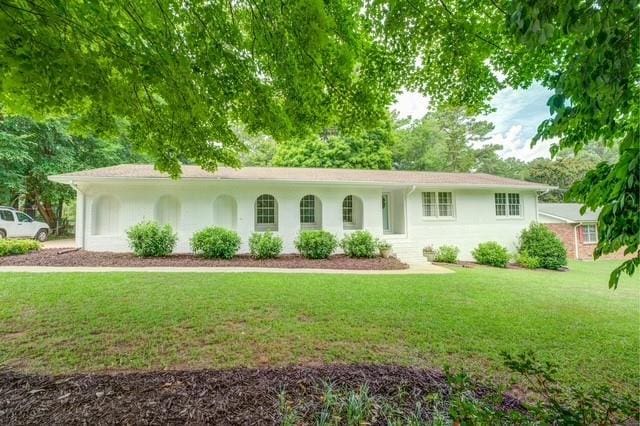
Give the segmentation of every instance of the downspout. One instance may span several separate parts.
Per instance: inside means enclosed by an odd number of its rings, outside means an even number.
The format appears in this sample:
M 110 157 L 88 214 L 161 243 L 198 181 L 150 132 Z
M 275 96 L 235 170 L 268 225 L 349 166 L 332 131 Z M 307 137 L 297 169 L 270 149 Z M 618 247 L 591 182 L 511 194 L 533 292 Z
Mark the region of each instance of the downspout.
M 410 190 L 405 195 L 404 206 L 405 226 L 405 230 L 406 238 L 409 239 L 409 233 L 408 212 L 408 198 L 416 189 L 416 185 L 412 185 Z
M 86 199 L 85 195 L 72 180 L 69 184 L 76 192 L 77 198 L 82 197 L 82 226 L 81 233 L 82 231 L 81 243 L 81 247 L 79 248 L 85 249 L 86 227 Z
M 576 260 L 580 260 L 579 253 L 579 249 L 578 238 L 577 229 L 580 225 L 580 222 L 573 227 L 574 233 L 574 238 L 575 252 L 575 256 Z

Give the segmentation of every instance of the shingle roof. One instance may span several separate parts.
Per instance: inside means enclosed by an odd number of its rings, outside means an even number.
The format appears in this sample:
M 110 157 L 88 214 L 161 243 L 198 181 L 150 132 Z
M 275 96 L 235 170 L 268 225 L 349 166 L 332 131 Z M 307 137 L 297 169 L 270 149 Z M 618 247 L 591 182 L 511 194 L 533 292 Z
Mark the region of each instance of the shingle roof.
M 327 183 L 389 184 L 390 185 L 460 186 L 467 187 L 507 187 L 541 190 L 552 188 L 547 185 L 500 177 L 482 173 L 458 173 L 376 170 L 307 168 L 250 167 L 235 169 L 223 167 L 214 172 L 205 171 L 198 166 L 182 165 L 182 179 L 240 180 Z M 49 176 L 49 180 L 64 183 L 111 179 L 169 179 L 168 175 L 155 170 L 152 165 L 138 164 L 126 164 L 116 166 L 86 170 L 59 175 Z
M 554 216 L 572 222 L 590 222 L 597 221 L 599 211 L 586 211 L 583 216 L 580 213 L 581 204 L 577 203 L 539 203 L 538 208 L 539 213 Z

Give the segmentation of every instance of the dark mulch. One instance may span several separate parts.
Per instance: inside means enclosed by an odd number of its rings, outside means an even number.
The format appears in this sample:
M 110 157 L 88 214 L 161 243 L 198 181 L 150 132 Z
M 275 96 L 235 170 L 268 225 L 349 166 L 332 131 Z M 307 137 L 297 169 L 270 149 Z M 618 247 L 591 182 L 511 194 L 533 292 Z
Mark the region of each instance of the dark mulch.
M 442 374 L 433 371 L 408 367 L 327 365 L 319 367 L 295 367 L 272 369 L 244 369 L 197 371 L 133 373 L 89 375 L 51 376 L 29 375 L 8 371 L 0 371 L 0 424 L 267 424 L 279 424 L 282 412 L 279 394 L 283 391 L 287 401 L 306 423 L 312 424 L 323 403 L 321 397 L 326 383 L 332 383 L 335 390 L 357 390 L 362 384 L 367 384 L 370 396 L 380 401 L 393 401 L 399 409 L 414 413 L 417 402 L 424 404 L 426 395 L 437 393 L 446 401 L 449 389 Z M 520 405 L 514 398 L 507 398 L 503 409 L 518 409 Z M 430 415 L 425 411 L 423 415 L 427 419 Z
M 188 267 L 248 267 L 293 268 L 338 269 L 365 270 L 395 270 L 406 269 L 408 266 L 395 258 L 387 258 L 355 259 L 342 255 L 335 255 L 325 260 L 319 260 L 305 259 L 298 255 L 287 254 L 275 259 L 256 260 L 247 255 L 241 255 L 229 260 L 204 259 L 190 254 L 177 254 L 161 258 L 141 258 L 129 253 L 91 252 L 80 250 L 63 253 L 58 249 L 46 249 L 23 255 L 0 257 L 0 265 L 25 266 L 71 266 L 138 267 L 165 266 Z

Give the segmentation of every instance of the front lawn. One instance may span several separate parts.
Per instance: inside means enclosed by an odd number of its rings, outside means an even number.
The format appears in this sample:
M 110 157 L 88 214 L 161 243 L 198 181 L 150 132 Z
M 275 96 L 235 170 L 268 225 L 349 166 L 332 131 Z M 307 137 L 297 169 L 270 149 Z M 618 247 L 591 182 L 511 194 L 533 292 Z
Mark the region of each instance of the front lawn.
M 640 286 L 638 280 L 624 279 L 616 292 L 607 288 L 608 272 L 616 262 L 571 263 L 571 273 L 482 268 L 457 269 L 454 275 L 371 275 L 146 273 L 0 274 L 0 364 L 25 371 L 53 373 L 108 370 L 209 368 L 322 363 L 389 363 L 439 368 L 446 364 L 478 374 L 505 377 L 499 352 L 533 349 L 539 357 L 560 363 L 560 378 L 567 383 L 605 383 L 633 392 L 639 382 L 639 342 Z

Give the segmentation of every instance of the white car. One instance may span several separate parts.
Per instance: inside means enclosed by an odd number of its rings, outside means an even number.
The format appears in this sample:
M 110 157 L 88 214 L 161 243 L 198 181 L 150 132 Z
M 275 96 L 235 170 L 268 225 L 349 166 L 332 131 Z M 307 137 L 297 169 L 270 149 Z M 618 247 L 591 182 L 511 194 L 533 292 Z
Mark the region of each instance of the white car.
M 46 241 L 50 230 L 49 226 L 43 222 L 36 221 L 28 215 L 13 208 L 0 206 L 0 239 L 7 238 L 33 238 L 42 242 Z

